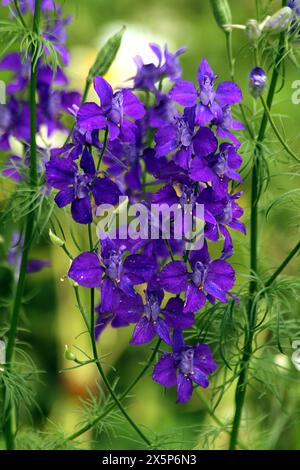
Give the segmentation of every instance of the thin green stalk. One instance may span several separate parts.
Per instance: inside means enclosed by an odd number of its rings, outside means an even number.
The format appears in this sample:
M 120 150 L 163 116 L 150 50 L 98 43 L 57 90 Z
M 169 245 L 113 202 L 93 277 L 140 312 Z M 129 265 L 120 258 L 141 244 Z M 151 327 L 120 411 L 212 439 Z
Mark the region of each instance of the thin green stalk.
M 265 284 L 265 287 L 270 287 L 272 284 L 277 278 L 289 263 L 300 250 L 300 242 L 298 242 L 290 252 L 288 255 L 267 281 Z
M 108 140 L 108 127 L 106 127 L 105 130 L 103 146 L 100 154 L 97 166 L 97 171 L 99 171 L 101 167 L 102 160 L 107 146 Z
M 251 189 L 251 209 L 250 232 L 250 271 L 252 276 L 249 287 L 248 318 L 248 334 L 245 335 L 244 347 L 244 351 L 241 362 L 240 371 L 235 394 L 235 411 L 232 428 L 229 448 L 232 450 L 236 449 L 241 419 L 245 400 L 247 381 L 248 368 L 252 353 L 252 346 L 256 323 L 256 306 L 253 302 L 257 288 L 257 281 L 256 277 L 257 269 L 258 224 L 258 204 L 260 191 L 259 186 L 260 158 L 262 154 L 262 143 L 265 137 L 268 120 L 268 115 L 265 109 L 264 111 L 259 132 L 254 150 L 254 159 L 252 172 Z M 283 32 L 280 36 L 278 48 L 267 99 L 267 106 L 269 111 L 271 109 L 275 93 L 279 75 L 281 62 L 285 52 L 285 37 Z
M 264 110 L 268 118 L 270 124 L 277 138 L 289 155 L 299 163 L 300 163 L 300 159 L 298 157 L 288 145 L 283 138 L 278 130 L 269 110 L 267 104 L 262 96 L 260 98 L 262 104 L 264 108 Z
M 94 360 L 99 373 L 104 383 L 116 405 L 119 409 L 128 422 L 132 427 L 148 446 L 150 446 L 151 442 L 139 428 L 132 418 L 130 417 L 121 403 L 109 381 L 103 369 L 98 353 L 96 341 L 95 336 L 95 290 L 91 288 L 90 297 L 90 333 L 91 343 L 93 355 Z M 88 226 L 88 234 L 89 238 L 90 250 L 93 250 L 93 240 L 92 236 L 91 223 Z
M 27 26 L 24 19 L 20 9 L 19 4 L 17 0 L 14 0 L 14 5 L 16 9 L 17 15 L 21 22 L 25 29 L 26 27 L 27 29 Z
M 35 217 L 34 210 L 34 203 L 32 203 L 25 225 L 25 232 L 22 256 L 18 280 L 15 293 L 11 319 L 11 323 L 8 338 L 6 355 L 7 359 L 7 370 L 9 371 L 12 365 L 19 319 L 20 312 L 25 285 L 26 271 L 29 254 L 34 234 Z M 35 49 L 33 48 L 31 60 L 30 97 L 30 159 L 29 180 L 30 190 L 35 191 L 38 183 L 37 164 L 36 123 L 36 95 L 37 73 L 35 65 Z M 15 446 L 14 411 L 11 403 L 7 412 L 7 419 L 4 425 L 4 432 L 7 449 L 14 449 Z M 38 34 L 40 21 L 41 0 L 36 0 L 33 22 L 33 31 Z
M 99 422 L 107 416 L 112 410 L 116 408 L 116 403 L 112 403 L 104 412 L 97 416 L 91 421 L 87 423 L 76 431 L 65 438 L 64 443 L 69 442 L 76 439 L 91 429 Z M 127 388 L 119 398 L 120 403 L 121 402 L 128 397 L 129 393 L 130 393 L 145 374 L 153 362 L 158 351 L 159 347 L 162 341 L 159 339 L 152 353 L 147 362 L 141 371 L 134 380 Z

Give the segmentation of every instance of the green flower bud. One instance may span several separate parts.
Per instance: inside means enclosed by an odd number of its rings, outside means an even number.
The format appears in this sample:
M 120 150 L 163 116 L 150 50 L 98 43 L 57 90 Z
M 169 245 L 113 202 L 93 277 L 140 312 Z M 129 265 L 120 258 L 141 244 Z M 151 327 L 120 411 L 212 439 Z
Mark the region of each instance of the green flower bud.
M 65 242 L 56 235 L 55 235 L 51 229 L 49 229 L 49 236 L 50 240 L 54 246 L 61 247 L 63 247 L 65 244 Z
M 68 277 L 68 280 L 71 286 L 74 287 L 79 287 L 79 284 L 75 281 Z
M 269 18 L 264 22 L 263 31 L 274 33 L 282 32 L 287 30 L 289 27 L 293 16 L 293 12 L 291 8 L 287 7 L 283 7 L 279 11 Z
M 76 361 L 76 355 L 69 350 L 68 345 L 65 345 L 65 351 L 64 356 L 66 360 L 72 361 Z
M 215 19 L 219 27 L 224 30 L 224 25 L 226 25 L 231 24 L 232 20 L 232 17 L 230 8 L 228 3 L 227 0 L 210 0 L 210 1 Z
M 248 39 L 251 43 L 255 43 L 259 38 L 261 34 L 261 30 L 259 25 L 257 21 L 255 19 L 251 19 L 247 21 L 246 26 L 246 34 Z
M 92 82 L 95 76 L 99 75 L 101 76 L 105 75 L 113 62 L 116 56 L 121 44 L 122 38 L 125 30 L 124 26 L 122 29 L 108 40 L 98 54 L 96 60 L 94 64 L 91 68 L 88 75 L 88 81 Z

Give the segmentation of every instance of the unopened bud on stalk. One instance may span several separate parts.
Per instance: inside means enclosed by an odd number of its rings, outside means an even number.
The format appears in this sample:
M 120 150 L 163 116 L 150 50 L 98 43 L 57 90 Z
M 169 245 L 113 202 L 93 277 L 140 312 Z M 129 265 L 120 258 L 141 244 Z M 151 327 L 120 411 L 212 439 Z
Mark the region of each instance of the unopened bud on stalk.
M 51 229 L 49 229 L 49 236 L 50 240 L 54 246 L 61 247 L 63 247 L 65 244 L 65 242 L 56 235 L 55 235 Z
M 4 370 L 3 366 L 2 368 L 1 366 L 5 364 L 6 364 L 6 345 L 4 341 L 0 340 L 0 370 L 2 373 Z
M 71 286 L 75 288 L 78 287 L 79 287 L 79 285 L 76 281 L 72 280 L 69 276 L 68 279 L 68 280 Z
M 229 29 L 231 28 L 227 27 L 225 26 L 228 25 L 232 22 L 232 16 L 230 7 L 227 0 L 210 0 L 210 1 L 215 19 L 219 27 L 223 30 Z
M 256 43 L 260 36 L 262 31 L 261 30 L 260 26 L 256 20 L 254 19 L 249 19 L 246 24 L 246 28 L 245 30 L 248 40 L 252 43 Z
M 98 54 L 94 64 L 91 68 L 88 75 L 88 81 L 92 82 L 95 76 L 99 75 L 101 76 L 105 75 L 113 62 L 120 47 L 122 39 L 125 30 L 124 26 L 120 31 L 110 38 L 108 40 Z
M 262 68 L 258 67 L 254 67 L 251 71 L 249 75 L 249 89 L 250 93 L 253 97 L 257 99 L 260 95 L 261 96 L 264 90 L 266 85 L 266 81 L 267 77 L 265 72 Z
M 72 361 L 76 361 L 76 355 L 69 350 L 68 345 L 65 345 L 65 351 L 64 356 L 66 360 Z
M 287 30 L 290 25 L 293 16 L 293 12 L 291 8 L 287 7 L 283 7 L 276 13 L 267 19 L 264 24 L 263 29 L 264 31 L 274 33 L 282 32 L 286 30 Z

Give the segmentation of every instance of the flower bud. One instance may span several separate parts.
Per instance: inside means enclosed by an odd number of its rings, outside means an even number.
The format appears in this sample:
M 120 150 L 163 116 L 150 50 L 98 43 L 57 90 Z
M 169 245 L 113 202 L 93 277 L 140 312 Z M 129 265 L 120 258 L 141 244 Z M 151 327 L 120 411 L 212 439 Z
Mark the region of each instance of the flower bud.
M 247 21 L 246 26 L 246 34 L 248 39 L 251 43 L 255 43 L 259 38 L 261 34 L 261 30 L 259 25 L 257 21 L 255 19 L 251 19 Z
M 120 47 L 125 28 L 123 27 L 120 31 L 110 38 L 108 40 L 98 54 L 96 60 L 94 64 L 91 68 L 88 75 L 88 79 L 91 83 L 96 75 L 102 76 L 106 74 L 111 65 L 115 58 Z
M 221 29 L 224 29 L 224 25 L 230 24 L 232 21 L 232 17 L 230 8 L 228 3 L 227 0 L 210 0 L 210 1 L 215 19 L 218 25 Z
M 260 95 L 261 96 L 265 88 L 266 84 L 266 79 L 267 79 L 265 71 L 261 68 L 260 67 L 256 67 L 251 70 L 251 71 L 249 75 L 249 89 L 250 93 L 253 97 L 257 99 Z
M 273 33 L 281 32 L 287 30 L 291 22 L 293 16 L 293 12 L 291 8 L 289 7 L 284 7 L 279 10 L 279 11 L 269 18 L 267 20 L 264 24 L 263 29 L 265 31 Z
M 56 235 L 55 235 L 51 229 L 49 229 L 49 236 L 50 240 L 54 246 L 61 247 L 63 247 L 65 244 L 65 242 Z
M 68 345 L 65 345 L 65 351 L 64 356 L 66 360 L 72 361 L 76 361 L 76 355 L 69 350 Z

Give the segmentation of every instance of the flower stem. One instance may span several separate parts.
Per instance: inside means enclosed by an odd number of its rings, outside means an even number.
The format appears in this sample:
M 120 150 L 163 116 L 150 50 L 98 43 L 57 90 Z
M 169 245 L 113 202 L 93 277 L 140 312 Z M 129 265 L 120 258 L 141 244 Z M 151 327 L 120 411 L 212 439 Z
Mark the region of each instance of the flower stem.
M 150 446 L 151 442 L 139 428 L 132 418 L 130 417 L 121 403 L 109 381 L 103 369 L 98 353 L 96 341 L 95 336 L 95 290 L 91 288 L 90 297 L 90 333 L 91 343 L 93 355 L 94 360 L 99 373 L 104 383 L 116 405 L 119 409 L 128 422 L 132 427 L 148 446 Z M 93 241 L 92 237 L 91 224 L 88 225 L 88 230 L 90 249 L 93 250 Z
M 65 438 L 64 443 L 66 443 L 76 439 L 86 432 L 93 428 L 96 424 L 106 417 L 116 406 L 116 402 L 114 402 L 102 413 L 94 418 L 93 420 L 87 423 L 80 428 L 75 432 L 71 434 Z M 152 353 L 147 362 L 141 371 L 134 380 L 127 388 L 124 392 L 119 398 L 119 402 L 122 402 L 134 388 L 137 384 L 142 378 L 150 367 L 154 360 L 160 345 L 161 340 L 159 339 Z
M 21 22 L 24 28 L 27 28 L 27 25 L 26 24 L 23 16 L 19 6 L 18 0 L 14 0 L 14 5 L 16 9 L 17 15 Z
M 287 144 L 277 128 L 275 123 L 272 117 L 268 107 L 267 104 L 262 96 L 261 95 L 260 99 L 264 108 L 265 112 L 266 113 L 270 124 L 277 138 L 289 155 L 299 163 L 300 163 L 300 159 L 298 157 Z
M 298 242 L 290 252 L 288 255 L 267 281 L 265 284 L 265 287 L 270 287 L 272 284 L 285 268 L 294 257 L 300 250 L 300 242 Z
M 7 371 L 11 369 L 13 359 L 20 312 L 25 285 L 26 271 L 30 249 L 34 234 L 35 219 L 34 208 L 34 201 L 31 205 L 25 224 L 25 234 L 19 276 L 16 288 L 12 312 L 11 322 L 8 339 L 6 355 L 7 359 Z M 32 192 L 36 190 L 38 181 L 37 167 L 36 120 L 36 95 L 37 73 L 35 62 L 35 50 L 34 47 L 32 51 L 31 64 L 30 93 L 30 154 L 29 185 Z M 7 419 L 4 425 L 4 431 L 7 449 L 14 449 L 15 446 L 14 413 L 13 407 L 11 401 L 7 413 Z M 41 3 L 41 0 L 36 0 L 33 22 L 33 31 L 37 34 L 39 30 Z
M 248 329 L 249 333 L 245 335 L 244 346 L 244 351 L 241 362 L 239 376 L 235 393 L 235 411 L 232 428 L 229 448 L 232 450 L 236 449 L 241 419 L 245 400 L 247 382 L 248 368 L 252 353 L 252 346 L 256 323 L 256 306 L 253 302 L 257 286 L 257 281 L 256 277 L 257 269 L 258 222 L 258 203 L 260 191 L 259 184 L 260 162 L 260 158 L 262 154 L 262 143 L 265 137 L 268 120 L 268 115 L 265 108 L 262 119 L 259 132 L 254 150 L 254 159 L 252 171 L 251 190 L 251 214 L 250 229 L 251 233 L 250 237 L 250 270 L 252 277 L 249 287 L 248 314 Z M 285 53 L 285 40 L 284 33 L 281 33 L 269 90 L 267 100 L 267 109 L 271 109 L 280 71 L 280 65 Z

